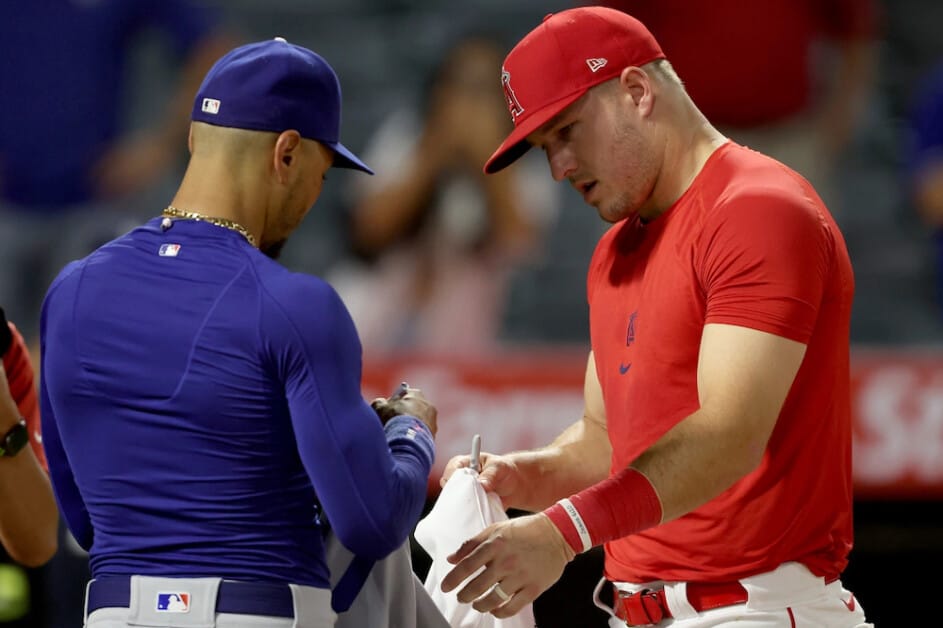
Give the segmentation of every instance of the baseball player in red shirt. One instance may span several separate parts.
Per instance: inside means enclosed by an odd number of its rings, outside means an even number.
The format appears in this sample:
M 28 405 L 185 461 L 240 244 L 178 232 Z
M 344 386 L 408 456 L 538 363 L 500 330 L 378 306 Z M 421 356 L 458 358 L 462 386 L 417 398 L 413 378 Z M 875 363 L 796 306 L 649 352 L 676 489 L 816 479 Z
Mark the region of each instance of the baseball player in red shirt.
M 584 7 L 550 15 L 508 54 L 501 77 L 515 128 L 486 164 L 485 173 L 498 172 L 534 145 L 545 151 L 554 179 L 569 182 L 611 227 L 598 244 L 588 271 L 591 351 L 585 372 L 585 414 L 547 447 L 539 450 L 481 457 L 483 482 L 509 506 L 537 513 L 494 525 L 463 544 L 450 559 L 456 563 L 441 585 L 478 609 L 508 618 L 549 587 L 577 553 L 605 544 L 605 578 L 614 583 L 614 600 L 596 600 L 614 615 L 610 626 L 866 627 L 863 609 L 839 581 L 852 545 L 852 485 L 849 374 L 849 324 L 854 283 L 851 265 L 840 230 L 810 183 L 783 164 L 726 139 L 697 109 L 651 34 L 638 20 L 612 8 Z M 443 479 L 469 462 L 467 455 L 450 460 Z

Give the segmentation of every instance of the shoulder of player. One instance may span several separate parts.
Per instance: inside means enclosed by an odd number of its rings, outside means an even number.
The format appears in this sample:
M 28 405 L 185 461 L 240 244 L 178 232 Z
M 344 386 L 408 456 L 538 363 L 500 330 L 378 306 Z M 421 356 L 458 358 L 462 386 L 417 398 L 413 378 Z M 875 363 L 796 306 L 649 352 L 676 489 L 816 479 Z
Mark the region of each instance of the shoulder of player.
M 705 224 L 718 221 L 727 222 L 732 218 L 738 221 L 755 222 L 772 221 L 768 226 L 774 225 L 783 221 L 821 225 L 826 222 L 827 209 L 812 186 L 801 175 L 780 162 L 761 154 L 744 149 L 731 156 L 732 162 L 722 175 L 713 180 L 712 189 L 704 190 L 702 207 L 704 213 L 703 220 Z
M 265 263 L 255 265 L 262 291 L 276 307 L 293 318 L 300 316 L 307 318 L 313 313 L 324 313 L 325 308 L 335 308 L 341 303 L 339 295 L 331 285 L 321 278 L 313 275 L 292 271 L 268 259 Z
M 65 284 L 77 281 L 80 276 L 82 270 L 86 265 L 88 258 L 73 261 L 68 263 L 51 282 L 47 290 L 45 299 L 48 301 L 54 297 L 56 293 L 60 291 L 61 287 Z

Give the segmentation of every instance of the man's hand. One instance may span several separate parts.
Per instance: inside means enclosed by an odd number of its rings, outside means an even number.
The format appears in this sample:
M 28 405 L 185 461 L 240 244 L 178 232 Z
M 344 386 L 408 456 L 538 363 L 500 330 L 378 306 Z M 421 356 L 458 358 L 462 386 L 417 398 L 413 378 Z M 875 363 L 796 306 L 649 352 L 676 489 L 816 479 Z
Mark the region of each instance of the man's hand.
M 575 555 L 555 525 L 543 514 L 539 513 L 494 524 L 463 544 L 448 560 L 456 565 L 443 579 L 441 587 L 445 593 L 453 590 L 478 571 L 483 569 L 457 593 L 458 601 L 465 603 L 474 602 L 472 607 L 481 612 L 491 612 L 495 617 L 506 618 L 515 615 L 526 605 L 532 602 L 559 579 L 565 566 Z
M 517 465 L 512 457 L 482 452 L 480 456 L 480 465 L 479 482 L 486 491 L 496 493 L 506 505 L 513 502 L 516 492 L 522 488 L 523 482 Z M 447 464 L 440 481 L 440 486 L 444 487 L 456 469 L 470 467 L 470 457 L 466 455 L 460 455 L 452 458 Z
M 420 389 L 414 388 L 406 388 L 404 392 L 395 394 L 388 398 L 376 398 L 371 402 L 371 406 L 377 414 L 384 425 L 393 417 L 405 414 L 416 417 L 429 428 L 434 437 L 437 432 L 437 409 L 425 398 Z

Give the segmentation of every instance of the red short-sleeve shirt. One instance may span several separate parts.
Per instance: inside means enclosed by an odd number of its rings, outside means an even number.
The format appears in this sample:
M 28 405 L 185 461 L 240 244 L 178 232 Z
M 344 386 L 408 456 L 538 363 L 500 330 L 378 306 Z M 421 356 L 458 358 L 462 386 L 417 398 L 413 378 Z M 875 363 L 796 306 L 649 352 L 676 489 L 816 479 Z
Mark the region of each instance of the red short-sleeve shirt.
M 605 401 L 608 430 L 613 449 L 612 472 L 623 469 L 667 431 L 698 408 L 697 367 L 701 334 L 706 323 L 725 323 L 761 330 L 807 344 L 806 355 L 786 400 L 760 466 L 714 500 L 675 521 L 607 544 L 606 575 L 616 581 L 682 580 L 725 581 L 769 570 L 786 561 L 801 561 L 818 575 L 837 575 L 844 567 L 852 542 L 851 509 L 852 496 L 849 373 L 849 330 L 854 278 L 843 238 L 823 203 L 804 179 L 778 162 L 729 141 L 711 156 L 686 193 L 663 215 L 646 225 L 633 218 L 615 225 L 601 238 L 587 275 L 592 347 Z

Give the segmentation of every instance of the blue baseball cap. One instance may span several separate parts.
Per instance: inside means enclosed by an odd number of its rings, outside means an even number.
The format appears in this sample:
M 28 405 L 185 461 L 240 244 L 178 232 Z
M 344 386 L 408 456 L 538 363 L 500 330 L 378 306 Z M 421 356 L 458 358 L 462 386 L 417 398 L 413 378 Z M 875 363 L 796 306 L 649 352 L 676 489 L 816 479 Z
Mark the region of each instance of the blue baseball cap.
M 206 75 L 196 95 L 191 116 L 191 120 L 219 126 L 280 133 L 294 128 L 304 138 L 320 142 L 335 152 L 334 167 L 358 169 L 373 175 L 372 170 L 340 142 L 341 88 L 335 72 L 323 58 L 309 49 L 288 42 L 281 37 L 244 45 L 234 49 L 219 59 Z

